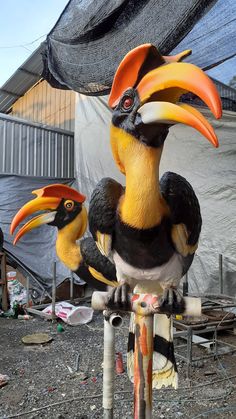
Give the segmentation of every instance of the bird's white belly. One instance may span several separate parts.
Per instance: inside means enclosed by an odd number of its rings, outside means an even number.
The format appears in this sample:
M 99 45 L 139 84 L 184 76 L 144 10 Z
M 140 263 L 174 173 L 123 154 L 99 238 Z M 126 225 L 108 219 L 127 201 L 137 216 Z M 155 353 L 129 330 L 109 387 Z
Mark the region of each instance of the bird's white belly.
M 182 256 L 176 253 L 174 253 L 170 260 L 166 263 L 160 266 L 155 267 L 150 269 L 144 269 L 137 268 L 129 264 L 121 258 L 119 254 L 114 251 L 113 256 L 113 260 L 115 264 L 118 282 L 125 282 L 129 284 L 132 288 L 140 281 L 154 281 L 161 285 L 163 289 L 172 286 L 178 286 L 182 275 Z

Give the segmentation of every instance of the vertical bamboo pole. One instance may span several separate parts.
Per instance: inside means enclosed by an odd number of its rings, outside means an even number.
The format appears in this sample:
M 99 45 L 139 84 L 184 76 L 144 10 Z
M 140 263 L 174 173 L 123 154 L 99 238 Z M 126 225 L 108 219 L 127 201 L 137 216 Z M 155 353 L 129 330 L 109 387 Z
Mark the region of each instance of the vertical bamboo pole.
M 110 324 L 108 320 L 104 316 L 104 346 L 103 369 L 103 407 L 104 411 L 103 416 L 104 419 L 113 419 L 114 390 L 114 382 L 115 360 L 115 330 Z
M 152 419 L 152 367 L 153 345 L 153 315 L 148 315 L 144 316 L 140 314 L 135 314 L 135 341 L 134 364 L 134 419 Z

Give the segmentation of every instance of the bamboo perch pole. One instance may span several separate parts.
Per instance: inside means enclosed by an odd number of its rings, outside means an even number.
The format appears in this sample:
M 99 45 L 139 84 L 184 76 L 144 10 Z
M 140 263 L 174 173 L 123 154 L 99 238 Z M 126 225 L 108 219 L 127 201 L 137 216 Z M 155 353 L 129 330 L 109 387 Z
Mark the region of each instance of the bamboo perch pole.
M 163 313 L 160 309 L 158 295 L 148 294 L 140 294 L 130 294 L 130 311 L 135 312 L 135 335 L 134 368 L 134 419 L 152 419 L 152 367 L 153 345 L 153 318 L 154 314 Z M 114 369 L 115 345 L 115 332 L 114 327 L 119 326 L 122 321 L 119 317 L 119 313 L 111 313 L 109 318 L 105 313 L 104 326 L 104 353 L 103 390 L 103 397 L 104 419 L 113 419 Z M 199 316 L 201 313 L 201 302 L 200 298 L 184 297 L 185 307 L 183 315 Z M 92 298 L 92 307 L 96 310 L 105 310 L 108 293 L 98 291 L 93 293 Z M 119 312 L 125 311 L 120 307 Z
M 201 299 L 194 297 L 184 297 L 185 307 L 185 311 L 180 314 L 187 316 L 201 316 Z M 106 307 L 108 293 L 106 292 L 95 291 L 93 292 L 91 304 L 93 309 L 101 311 L 107 309 L 107 305 Z M 152 314 L 170 314 L 165 312 L 161 311 L 158 304 L 158 296 L 154 296 L 156 297 L 154 304 L 147 304 L 145 308 L 145 315 Z M 133 296 L 137 295 L 141 296 L 145 296 L 148 294 L 130 294 L 130 313 L 131 311 L 135 312 L 139 308 L 135 300 L 133 302 Z M 124 311 L 121 306 L 119 309 L 120 312 Z M 113 309 L 117 311 L 117 306 Z

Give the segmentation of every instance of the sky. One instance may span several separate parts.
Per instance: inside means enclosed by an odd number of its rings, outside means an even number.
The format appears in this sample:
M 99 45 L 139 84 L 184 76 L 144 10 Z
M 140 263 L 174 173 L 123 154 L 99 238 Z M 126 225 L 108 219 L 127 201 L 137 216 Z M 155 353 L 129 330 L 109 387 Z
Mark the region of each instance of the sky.
M 0 0 L 1 9 L 0 18 L 0 87 L 4 84 L 40 44 L 53 27 L 69 0 Z M 232 60 L 221 65 L 210 71 L 209 75 L 227 84 L 235 74 L 236 56 Z M 220 0 L 220 4 L 226 0 Z
M 45 38 L 56 22 L 69 0 L 0 0 L 1 9 L 0 20 L 0 87 L 4 84 L 18 68 L 31 54 L 40 44 Z

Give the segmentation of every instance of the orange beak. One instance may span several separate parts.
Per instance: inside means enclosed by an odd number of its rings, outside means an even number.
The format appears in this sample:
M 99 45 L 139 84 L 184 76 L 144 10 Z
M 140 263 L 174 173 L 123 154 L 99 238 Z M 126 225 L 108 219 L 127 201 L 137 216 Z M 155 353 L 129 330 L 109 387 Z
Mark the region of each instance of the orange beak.
M 32 192 L 34 194 L 38 196 L 36 198 L 26 203 L 17 213 L 13 219 L 10 228 L 10 232 L 12 235 L 21 222 L 31 215 L 38 211 L 49 211 L 49 212 L 38 215 L 33 218 L 26 223 L 18 232 L 14 239 L 13 244 L 14 244 L 24 235 L 31 230 L 40 226 L 46 224 L 53 222 L 57 213 L 57 209 L 62 199 L 71 199 L 81 203 L 85 201 L 85 196 L 81 194 L 76 190 L 65 185 L 59 184 L 50 185 Z
M 196 129 L 203 135 L 216 147 L 218 147 L 218 140 L 213 129 L 203 115 L 191 106 L 178 104 L 175 103 L 184 92 L 192 92 L 205 102 L 217 119 L 221 117 L 222 113 L 220 97 L 212 81 L 197 67 L 191 64 L 183 63 L 172 63 L 149 72 L 142 80 L 137 87 L 141 103 L 145 104 L 137 111 L 140 113 L 143 123 L 165 123 L 169 124 L 182 123 L 190 126 Z M 155 94 L 155 102 L 149 102 L 147 101 Z
M 152 51 L 153 59 L 157 60 L 153 52 L 153 46 L 146 44 L 135 49 L 124 58 L 117 71 L 114 81 L 109 102 L 112 107 L 116 106 L 125 91 L 125 78 L 123 72 L 123 68 L 126 71 L 128 80 L 126 85 L 126 89 L 131 87 L 135 88 L 138 93 L 141 104 L 141 106 L 136 113 L 141 116 L 141 123 L 146 124 L 151 124 L 160 123 L 170 125 L 181 123 L 188 125 L 196 129 L 203 135 L 216 147 L 218 147 L 218 139 L 212 127 L 202 114 L 191 106 L 178 103 L 180 96 L 185 93 L 190 92 L 198 96 L 210 109 L 217 120 L 222 116 L 222 110 L 220 97 L 215 86 L 209 77 L 199 68 L 192 64 L 179 62 L 185 56 L 189 55 L 190 51 L 185 51 L 177 56 L 173 57 L 162 57 L 163 61 L 156 68 L 150 67 L 150 51 Z M 132 58 L 135 63 L 134 69 L 132 66 Z M 151 69 L 144 72 L 148 65 Z M 143 57 L 146 61 L 146 64 L 142 63 Z M 149 53 L 149 59 L 147 65 L 147 57 Z M 140 75 L 143 72 L 145 73 L 141 78 Z
M 56 210 L 62 200 L 59 198 L 42 198 L 38 197 L 25 204 L 18 212 L 13 219 L 10 228 L 10 233 L 13 234 L 15 230 L 22 221 L 29 216 L 38 211 L 49 210 L 50 212 L 39 215 L 36 216 L 26 223 L 18 232 L 14 239 L 13 244 L 14 244 L 24 235 L 31 230 L 40 226 L 54 221 L 57 212 L 52 210 Z

